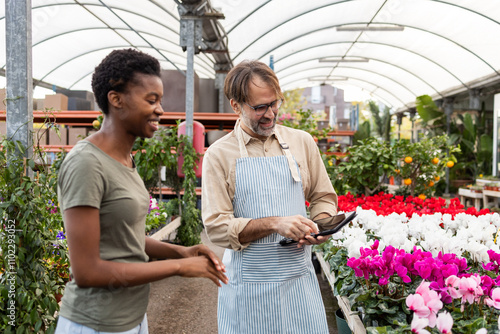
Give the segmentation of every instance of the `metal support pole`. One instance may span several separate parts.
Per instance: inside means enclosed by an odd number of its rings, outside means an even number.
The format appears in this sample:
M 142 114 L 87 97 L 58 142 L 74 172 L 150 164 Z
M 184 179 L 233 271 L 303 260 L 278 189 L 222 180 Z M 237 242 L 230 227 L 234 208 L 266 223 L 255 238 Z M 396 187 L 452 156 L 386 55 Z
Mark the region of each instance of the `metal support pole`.
M 190 16 L 181 18 L 181 26 L 180 45 L 187 50 L 186 91 L 186 135 L 192 143 L 193 131 L 194 94 L 194 55 L 199 53 L 199 48 L 202 44 L 202 33 L 203 29 L 202 24 L 202 20 L 194 16 Z
M 193 131 L 193 123 L 194 101 L 194 59 L 195 49 L 194 38 L 195 20 L 191 19 L 185 20 L 186 26 L 187 48 L 187 60 L 186 83 L 186 135 L 192 143 Z
M 412 125 L 411 130 L 411 143 L 414 143 L 418 140 L 416 140 L 414 132 L 415 132 L 414 127 L 416 112 L 417 114 L 416 108 L 409 108 L 409 113 Z
M 492 176 L 498 176 L 498 167 L 499 147 L 498 142 L 499 138 L 498 134 L 500 129 L 499 128 L 500 125 L 498 121 L 500 116 L 500 93 L 494 95 L 494 99 L 493 108 L 494 111 L 493 116 L 493 137 L 492 168 Z
M 451 116 L 453 112 L 454 108 L 453 103 L 454 99 L 452 98 L 446 98 L 444 102 L 444 108 L 446 116 L 447 135 L 449 136 L 450 134 L 450 128 Z M 445 194 L 443 195 L 449 196 L 449 168 L 446 168 L 445 172 L 446 174 L 446 183 Z
M 480 90 L 476 89 L 471 89 L 473 90 L 469 90 L 469 109 L 472 110 L 480 110 L 481 108 L 480 94 Z
M 358 131 L 359 129 L 359 104 L 356 104 L 355 115 L 355 124 L 354 131 Z
M 33 94 L 32 71 L 32 45 L 31 14 L 32 4 L 31 0 L 8 0 L 5 2 L 6 28 L 6 101 L 7 112 L 6 116 L 7 134 L 7 138 L 16 141 L 20 141 L 27 150 L 23 157 L 32 158 L 33 104 L 32 96 Z M 12 152 L 12 154 L 19 156 L 21 152 Z
M 400 140 L 401 136 L 401 129 L 402 121 L 404 114 L 402 113 L 398 113 L 396 114 L 397 118 L 398 132 L 398 141 Z
M 351 103 L 350 123 L 349 126 L 350 130 L 355 131 L 355 105 L 352 105 Z
M 224 89 L 224 82 L 227 75 L 227 72 L 221 73 L 223 72 L 217 72 L 215 78 L 215 87 L 218 91 L 218 113 L 224 113 L 225 100 Z

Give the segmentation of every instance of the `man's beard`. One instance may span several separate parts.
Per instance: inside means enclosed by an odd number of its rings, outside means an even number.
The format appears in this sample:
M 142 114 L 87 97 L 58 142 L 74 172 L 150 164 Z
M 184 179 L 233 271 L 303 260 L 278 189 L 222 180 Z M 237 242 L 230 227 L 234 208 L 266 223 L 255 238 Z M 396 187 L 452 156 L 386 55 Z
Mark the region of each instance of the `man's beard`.
M 264 116 L 257 120 L 255 120 L 248 118 L 245 111 L 243 111 L 243 115 L 242 120 L 245 125 L 249 128 L 256 134 L 260 136 L 269 137 L 274 131 L 276 124 L 277 118 L 277 114 L 273 114 L 276 116 L 271 120 L 273 121 L 273 125 L 270 127 L 264 129 L 259 126 L 260 122 L 264 121 L 264 123 L 269 123 L 267 122 L 271 119 Z

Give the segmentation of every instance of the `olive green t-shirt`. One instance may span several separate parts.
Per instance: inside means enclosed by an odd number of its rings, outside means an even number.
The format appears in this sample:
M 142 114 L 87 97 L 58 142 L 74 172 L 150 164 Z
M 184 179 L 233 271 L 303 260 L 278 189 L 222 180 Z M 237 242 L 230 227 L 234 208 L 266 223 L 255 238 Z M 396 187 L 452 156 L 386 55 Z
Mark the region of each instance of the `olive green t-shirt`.
M 115 160 L 88 141 L 83 140 L 77 143 L 64 160 L 58 178 L 58 196 L 61 212 L 70 208 L 80 206 L 89 206 L 99 209 L 100 223 L 100 255 L 103 260 L 130 263 L 148 262 L 148 257 L 145 251 L 145 219 L 149 206 L 149 195 L 136 169 L 127 167 Z M 149 284 L 130 287 L 110 288 L 79 288 L 72 279 L 67 285 L 63 297 L 60 315 L 68 319 L 99 331 L 115 332 L 128 330 L 138 325 L 142 320 L 146 312 L 149 295 Z

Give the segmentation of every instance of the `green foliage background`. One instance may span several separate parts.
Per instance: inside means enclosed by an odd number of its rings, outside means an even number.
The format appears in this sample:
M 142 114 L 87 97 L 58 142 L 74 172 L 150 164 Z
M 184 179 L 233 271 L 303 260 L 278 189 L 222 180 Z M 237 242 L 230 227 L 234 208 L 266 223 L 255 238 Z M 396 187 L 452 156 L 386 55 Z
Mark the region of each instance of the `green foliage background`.
M 68 264 L 68 254 L 64 248 L 59 248 L 56 253 L 53 245 L 56 241 L 56 232 L 61 230 L 63 225 L 60 212 L 51 214 L 49 200 L 57 203 L 56 189 L 57 181 L 57 165 L 50 168 L 41 168 L 35 165 L 35 159 L 25 159 L 8 154 L 17 151 L 21 154 L 34 147 L 25 148 L 18 142 L 14 142 L 3 139 L 1 144 L 0 157 L 0 187 L 2 223 L 2 237 L 0 241 L 2 254 L 7 254 L 9 247 L 4 228 L 9 220 L 15 221 L 16 228 L 15 235 L 16 256 L 15 263 L 15 299 L 8 299 L 8 292 L 12 287 L 5 272 L 12 271 L 4 255 L 0 260 L 1 268 L 4 274 L 0 279 L 0 313 L 8 315 L 7 308 L 11 300 L 15 301 L 15 328 L 9 324 L 10 319 L 3 315 L 0 321 L 0 332 L 5 333 L 53 333 L 55 329 L 54 314 L 59 308 L 55 295 L 62 292 L 65 283 L 63 279 L 54 273 L 47 265 L 46 259 L 50 259 L 61 264 Z M 35 157 L 42 157 L 41 152 L 35 148 Z M 34 177 L 27 176 L 32 172 Z

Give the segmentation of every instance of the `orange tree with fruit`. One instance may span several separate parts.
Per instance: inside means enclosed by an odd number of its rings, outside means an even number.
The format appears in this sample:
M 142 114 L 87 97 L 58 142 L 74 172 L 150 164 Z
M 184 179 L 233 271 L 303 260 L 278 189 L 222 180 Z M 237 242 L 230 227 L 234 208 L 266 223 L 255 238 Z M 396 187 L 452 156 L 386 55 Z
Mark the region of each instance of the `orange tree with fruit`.
M 442 178 L 445 172 L 445 169 L 453 167 L 456 162 L 455 153 L 460 152 L 460 148 L 449 144 L 447 135 L 445 135 L 429 138 L 421 138 L 420 142 L 412 143 L 407 140 L 401 140 L 395 143 L 393 148 L 397 167 L 394 171 L 393 176 L 401 178 L 402 189 L 401 193 L 407 195 L 418 196 L 422 199 L 433 195 L 436 185 Z
M 359 195 L 363 194 L 369 196 L 380 191 L 388 190 L 383 185 L 383 180 L 396 168 L 395 159 L 391 145 L 387 142 L 379 140 L 373 137 L 358 141 L 357 145 L 351 146 L 348 150 L 346 157 L 338 165 L 332 164 L 330 158 L 325 159 L 325 165 L 333 185 L 338 194 L 344 194 L 348 192 Z

